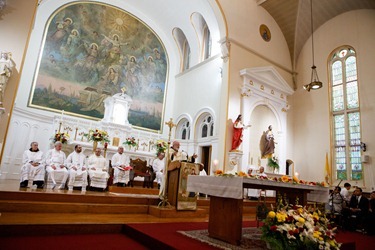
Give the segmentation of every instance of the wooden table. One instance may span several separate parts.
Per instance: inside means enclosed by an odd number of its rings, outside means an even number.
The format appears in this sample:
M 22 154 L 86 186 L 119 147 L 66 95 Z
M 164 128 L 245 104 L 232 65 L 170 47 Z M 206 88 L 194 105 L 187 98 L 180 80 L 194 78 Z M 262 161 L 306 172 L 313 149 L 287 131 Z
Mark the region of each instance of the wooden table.
M 197 176 L 188 176 L 187 190 L 191 192 L 200 192 L 210 195 L 210 200 L 209 223 L 208 228 L 209 236 L 215 238 L 228 242 L 235 245 L 239 245 L 242 237 L 242 223 L 244 188 L 249 188 L 274 190 L 278 193 L 286 193 L 290 203 L 294 203 L 297 196 L 299 199 L 299 204 L 305 205 L 307 201 L 323 202 L 328 201 L 329 189 L 324 187 L 287 183 L 278 182 L 266 180 L 237 177 Z

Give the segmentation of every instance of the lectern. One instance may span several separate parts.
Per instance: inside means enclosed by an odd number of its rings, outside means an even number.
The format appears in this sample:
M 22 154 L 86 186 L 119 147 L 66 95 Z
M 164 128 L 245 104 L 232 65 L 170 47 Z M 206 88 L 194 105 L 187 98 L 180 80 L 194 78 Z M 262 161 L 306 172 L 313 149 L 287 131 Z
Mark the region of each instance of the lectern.
M 196 199 L 196 192 L 187 192 L 187 181 L 188 175 L 197 175 L 199 172 L 199 166 L 196 164 L 184 162 L 180 162 L 176 161 L 177 162 L 171 162 L 168 167 L 168 175 L 167 196 L 168 200 L 171 205 L 176 207 L 177 210 L 196 210 L 197 206 Z

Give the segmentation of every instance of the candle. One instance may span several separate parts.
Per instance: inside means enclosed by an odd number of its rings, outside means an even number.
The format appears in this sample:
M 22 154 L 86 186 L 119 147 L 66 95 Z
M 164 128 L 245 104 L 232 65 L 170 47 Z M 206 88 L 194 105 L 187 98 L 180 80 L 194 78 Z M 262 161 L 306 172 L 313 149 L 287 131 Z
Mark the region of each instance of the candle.
M 62 122 L 64 114 L 64 110 L 62 110 L 60 118 L 60 122 Z
M 213 170 L 216 170 L 216 168 L 218 165 L 219 162 L 216 158 L 213 162 L 213 164 L 215 169 Z

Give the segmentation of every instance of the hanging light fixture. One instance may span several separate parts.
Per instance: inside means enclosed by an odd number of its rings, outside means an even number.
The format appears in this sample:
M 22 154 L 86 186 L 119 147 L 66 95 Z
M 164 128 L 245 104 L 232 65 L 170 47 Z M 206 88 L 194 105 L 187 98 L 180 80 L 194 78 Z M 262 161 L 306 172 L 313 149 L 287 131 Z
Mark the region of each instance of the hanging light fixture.
M 311 76 L 311 81 L 310 83 L 303 86 L 304 89 L 308 91 L 312 90 L 310 89 L 316 90 L 322 88 L 323 84 L 319 79 L 314 61 L 314 40 L 313 33 L 314 35 L 313 24 L 313 3 L 312 5 L 313 0 L 310 0 L 311 6 L 311 28 L 312 46 L 312 64 L 313 64 L 311 68 L 312 69 Z

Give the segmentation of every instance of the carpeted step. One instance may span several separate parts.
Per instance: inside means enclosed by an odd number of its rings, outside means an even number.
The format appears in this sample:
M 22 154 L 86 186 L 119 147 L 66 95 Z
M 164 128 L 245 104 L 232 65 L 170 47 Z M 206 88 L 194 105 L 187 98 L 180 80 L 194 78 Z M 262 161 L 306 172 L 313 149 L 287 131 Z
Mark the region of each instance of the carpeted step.
M 147 214 L 149 206 L 144 204 L 105 204 L 87 203 L 55 202 L 28 201 L 27 201 L 1 200 L 0 203 L 0 211 L 3 212 L 23 213 L 26 211 L 30 213 L 38 213 L 42 211 L 45 213 L 96 213 L 119 214 Z

